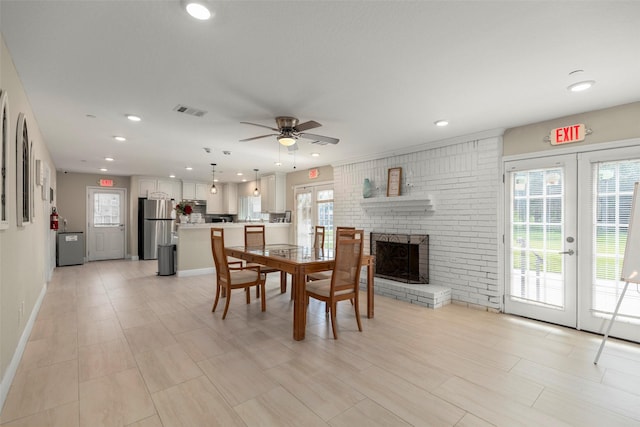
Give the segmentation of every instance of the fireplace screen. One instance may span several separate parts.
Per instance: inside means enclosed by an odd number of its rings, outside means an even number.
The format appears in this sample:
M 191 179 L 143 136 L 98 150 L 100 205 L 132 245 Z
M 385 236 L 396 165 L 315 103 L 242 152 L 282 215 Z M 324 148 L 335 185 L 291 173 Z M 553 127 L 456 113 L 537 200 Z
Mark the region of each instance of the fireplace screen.
M 429 235 L 401 234 L 392 234 L 372 232 L 370 236 L 370 252 L 375 258 L 375 276 L 394 280 L 406 283 L 421 284 L 429 284 Z

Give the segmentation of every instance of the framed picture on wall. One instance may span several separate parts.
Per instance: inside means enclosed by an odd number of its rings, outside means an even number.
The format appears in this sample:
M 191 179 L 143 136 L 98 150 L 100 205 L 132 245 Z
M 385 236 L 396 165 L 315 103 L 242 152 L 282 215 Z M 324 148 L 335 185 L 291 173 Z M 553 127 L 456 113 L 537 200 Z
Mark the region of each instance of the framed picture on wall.
M 400 191 L 402 176 L 402 167 L 396 167 L 388 169 L 387 195 L 387 197 L 396 196 L 400 196 Z

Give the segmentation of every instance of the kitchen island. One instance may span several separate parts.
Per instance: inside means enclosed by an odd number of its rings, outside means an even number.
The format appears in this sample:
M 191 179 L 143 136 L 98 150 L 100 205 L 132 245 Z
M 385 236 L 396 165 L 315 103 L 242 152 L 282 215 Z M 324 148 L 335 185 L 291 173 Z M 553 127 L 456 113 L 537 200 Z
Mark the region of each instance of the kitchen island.
M 211 247 L 210 229 L 214 227 L 224 229 L 225 246 L 244 246 L 244 226 L 248 224 L 265 224 L 265 240 L 267 244 L 289 243 L 290 223 L 264 223 L 254 222 L 252 223 L 216 223 L 194 224 L 179 224 L 177 230 L 177 275 L 182 277 L 214 273 L 214 268 Z

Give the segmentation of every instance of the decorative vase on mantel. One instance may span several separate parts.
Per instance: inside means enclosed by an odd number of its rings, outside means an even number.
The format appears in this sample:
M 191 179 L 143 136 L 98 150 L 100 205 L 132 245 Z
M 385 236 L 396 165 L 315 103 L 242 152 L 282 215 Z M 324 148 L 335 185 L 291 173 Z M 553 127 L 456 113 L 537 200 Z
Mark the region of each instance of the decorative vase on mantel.
M 367 178 L 364 179 L 363 190 L 363 198 L 370 198 L 372 195 L 372 185 L 369 179 Z

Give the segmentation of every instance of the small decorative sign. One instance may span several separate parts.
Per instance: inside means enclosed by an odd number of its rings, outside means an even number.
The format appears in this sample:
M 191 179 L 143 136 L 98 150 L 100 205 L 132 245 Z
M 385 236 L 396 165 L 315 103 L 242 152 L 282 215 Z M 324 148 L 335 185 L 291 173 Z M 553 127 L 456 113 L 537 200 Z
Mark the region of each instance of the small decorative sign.
M 565 127 L 557 128 L 551 130 L 549 137 L 551 145 L 560 145 L 570 143 L 579 142 L 584 140 L 587 133 L 586 128 L 584 124 L 576 124 Z
M 319 172 L 318 168 L 312 168 L 314 169 L 309 169 L 308 174 L 308 178 L 310 179 L 314 179 L 318 178 L 319 174 Z
M 397 167 L 388 169 L 387 195 L 387 197 L 394 196 L 400 196 L 400 190 L 402 175 L 402 167 Z
M 99 181 L 99 185 L 102 187 L 113 187 L 113 183 L 114 184 L 112 179 L 100 179 Z

